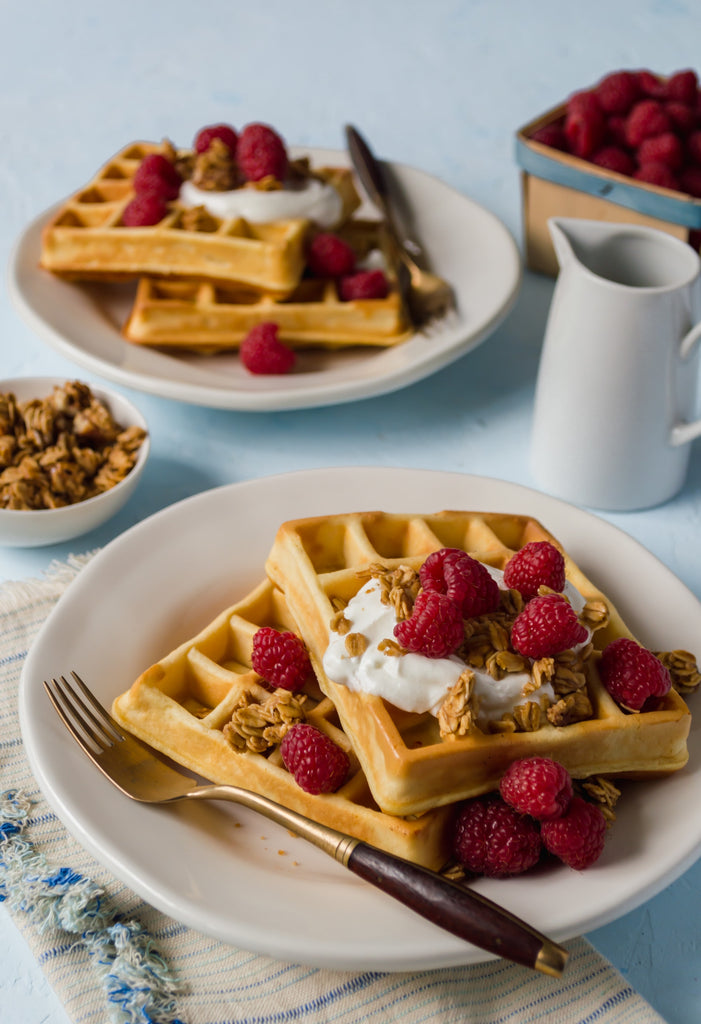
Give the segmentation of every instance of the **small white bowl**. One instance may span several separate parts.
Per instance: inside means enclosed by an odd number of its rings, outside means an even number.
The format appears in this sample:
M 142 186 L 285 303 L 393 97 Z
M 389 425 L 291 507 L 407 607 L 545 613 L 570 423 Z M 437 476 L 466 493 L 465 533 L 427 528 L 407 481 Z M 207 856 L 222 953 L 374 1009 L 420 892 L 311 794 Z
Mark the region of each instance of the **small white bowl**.
M 135 464 L 125 478 L 109 490 L 74 504 L 54 509 L 22 510 L 0 508 L 0 546 L 17 547 L 34 547 L 59 543 L 86 533 L 107 521 L 121 509 L 133 493 L 146 465 L 150 448 L 150 439 L 148 433 L 138 451 Z M 62 386 L 67 383 L 67 378 L 51 377 L 23 377 L 0 380 L 0 394 L 14 393 L 18 402 L 47 397 L 57 385 Z M 146 422 L 136 407 L 119 393 L 89 383 L 93 395 L 104 403 L 117 423 L 124 428 L 137 425 L 147 432 Z

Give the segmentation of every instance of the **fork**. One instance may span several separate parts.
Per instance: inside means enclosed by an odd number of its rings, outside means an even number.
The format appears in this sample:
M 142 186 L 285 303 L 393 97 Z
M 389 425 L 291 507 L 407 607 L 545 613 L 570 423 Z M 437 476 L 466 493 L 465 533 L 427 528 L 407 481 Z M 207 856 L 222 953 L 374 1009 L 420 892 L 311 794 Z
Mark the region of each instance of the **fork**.
M 365 140 L 354 126 L 347 124 L 345 129 L 348 148 L 352 164 L 368 196 L 382 215 L 391 246 L 398 261 L 399 288 L 412 326 L 418 329 L 443 316 L 455 307 L 455 297 L 450 284 L 425 268 L 421 267 L 410 250 L 398 225 L 392 205 L 389 186 L 380 163 L 374 156 Z
M 255 811 L 304 838 L 368 882 L 447 931 L 494 954 L 555 977 L 562 975 L 568 955 L 565 949 L 487 898 L 434 872 L 386 852 L 356 838 L 320 824 L 261 795 L 236 786 L 198 783 L 165 761 L 158 752 L 120 727 L 74 670 L 71 684 L 64 675 L 43 683 L 54 709 L 79 746 L 108 780 L 130 799 L 147 804 L 167 804 L 189 799 L 213 799 L 232 801 Z

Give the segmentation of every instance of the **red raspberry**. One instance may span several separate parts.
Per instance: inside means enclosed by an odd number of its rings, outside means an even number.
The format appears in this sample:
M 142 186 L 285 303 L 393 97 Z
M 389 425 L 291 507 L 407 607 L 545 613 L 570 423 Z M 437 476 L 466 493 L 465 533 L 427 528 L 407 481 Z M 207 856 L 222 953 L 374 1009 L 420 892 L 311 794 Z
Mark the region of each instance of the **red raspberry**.
M 538 142 L 542 144 L 565 152 L 569 148 L 566 135 L 562 126 L 557 124 L 549 124 L 538 129 L 530 136 L 531 140 Z
M 600 147 L 604 139 L 606 131 L 606 125 L 605 118 L 596 98 L 592 92 L 584 92 L 573 95 L 568 102 L 564 128 L 565 133 L 571 152 L 580 157 L 587 158 Z
M 633 177 L 637 180 L 660 187 L 677 190 L 679 189 L 679 182 L 676 175 L 666 164 L 659 162 L 650 162 L 639 167 L 634 173 Z
M 165 200 L 155 193 L 144 193 L 133 198 L 124 209 L 122 216 L 122 221 L 125 226 L 132 227 L 150 226 L 159 222 L 166 216 L 168 209 Z
M 246 126 L 239 136 L 236 149 L 236 159 L 243 174 L 250 182 L 271 176 L 282 182 L 287 171 L 288 159 L 285 144 L 279 135 L 270 127 L 264 124 L 253 123 Z
M 278 325 L 271 322 L 264 322 L 253 327 L 242 341 L 240 347 L 240 357 L 246 369 L 255 374 L 281 374 L 288 373 L 293 367 L 296 360 L 296 353 L 278 340 Z
M 687 136 L 694 130 L 696 123 L 696 115 L 693 106 L 676 101 L 670 101 L 665 104 L 665 110 L 673 124 L 673 127 L 683 135 Z
M 607 143 L 625 151 L 628 145 L 626 134 L 626 126 L 627 118 L 622 115 L 611 115 L 607 121 Z
M 639 102 L 633 107 L 626 121 L 626 138 L 629 146 L 636 149 L 645 139 L 671 130 L 672 124 L 668 114 L 661 103 L 653 99 L 646 99 Z
M 157 195 L 165 200 L 172 200 L 178 196 L 182 180 L 175 166 L 162 154 L 152 153 L 144 157 L 136 171 L 133 180 L 133 186 L 136 193 L 141 194 L 151 193 Z
M 666 88 L 665 84 L 659 77 L 648 70 L 642 70 L 637 72 L 637 78 L 640 90 L 645 96 L 653 98 L 662 98 L 665 94 Z
M 447 596 L 434 591 L 422 591 L 417 596 L 411 617 L 398 623 L 394 628 L 394 636 L 404 649 L 415 653 L 419 653 L 429 658 L 443 658 L 453 653 L 464 640 L 464 632 L 462 616 L 458 604 Z
M 580 624 L 574 611 L 568 601 L 559 594 L 533 597 L 516 618 L 512 627 L 511 639 L 513 648 L 523 656 L 538 659 L 545 657 L 551 657 L 584 641 L 587 637 L 587 630 Z
M 602 111 L 593 89 L 586 89 L 575 92 L 568 97 L 566 105 L 566 114 L 570 113 L 576 110 L 583 110 L 589 112 Z
M 570 774 L 561 764 L 547 757 L 534 756 L 513 762 L 503 776 L 500 785 L 501 797 L 515 810 L 542 821 L 560 817 L 569 807 L 573 794 L 573 786 Z
M 633 711 L 639 711 L 650 697 L 662 697 L 671 689 L 671 678 L 668 670 L 655 655 L 632 639 L 621 637 L 610 642 L 603 651 L 598 668 L 601 681 L 616 702 Z
M 602 109 L 609 114 L 626 114 L 640 95 L 641 91 L 638 74 L 628 71 L 617 71 L 609 74 L 603 78 L 595 88 L 594 93 Z
M 419 573 L 421 585 L 425 591 L 433 591 L 446 595 L 458 604 L 463 618 L 468 618 L 497 611 L 500 601 L 500 593 L 498 585 L 484 565 L 460 549 L 444 548 L 429 555 L 421 567 Z
M 344 301 L 348 301 L 372 299 L 382 299 L 387 296 L 389 289 L 387 278 L 382 270 L 361 271 L 342 277 L 339 283 L 339 296 Z
M 302 640 L 291 631 L 279 631 L 271 627 L 261 627 L 254 635 L 252 645 L 252 668 L 273 688 L 280 688 L 291 691 L 301 690 L 312 674 L 312 667 L 307 650 Z
M 318 277 L 341 277 L 349 274 L 354 270 L 356 261 L 354 250 L 346 241 L 333 233 L 327 232 L 316 235 L 309 246 L 308 255 L 308 262 L 311 273 Z
M 591 158 L 593 163 L 607 170 L 629 176 L 633 174 L 635 167 L 634 162 L 627 152 L 619 146 L 610 145 L 604 147 L 596 152 Z
M 696 72 L 691 69 L 685 69 L 677 72 L 670 77 L 666 83 L 664 89 L 664 94 L 668 99 L 678 101 L 684 103 L 694 103 L 696 99 L 698 87 L 698 80 Z
M 533 598 L 541 585 L 559 592 L 564 589 L 566 580 L 565 573 L 565 561 L 563 555 L 554 545 L 547 541 L 534 541 L 528 543 L 511 557 L 504 570 L 504 583 L 508 588 L 517 590 L 526 598 Z
M 238 140 L 238 136 L 234 129 L 228 124 L 217 124 L 204 127 L 198 133 L 194 142 L 194 150 L 198 153 L 203 153 L 208 149 L 214 139 L 218 139 L 225 144 L 232 154 L 235 154 Z
M 324 733 L 307 723 L 299 723 L 292 726 L 283 738 L 280 749 L 284 764 L 294 777 L 296 782 L 304 791 L 315 795 L 334 792 L 343 784 L 349 772 L 350 762 L 347 754 Z
M 572 800 L 568 811 L 561 817 L 542 822 L 541 827 L 541 835 L 543 844 L 548 851 L 558 857 L 571 868 L 582 871 L 594 864 L 603 851 L 606 831 L 606 823 L 603 813 L 598 806 L 575 795 Z
M 674 132 L 666 132 L 659 135 L 650 137 L 643 141 L 637 151 L 638 163 L 642 166 L 651 163 L 663 163 L 673 170 L 679 169 L 684 161 L 684 152 L 681 140 Z
M 697 130 L 689 134 L 686 141 L 689 158 L 695 163 L 701 165 L 701 130 Z
M 453 850 L 456 857 L 468 871 L 492 877 L 503 877 L 522 873 L 535 865 L 539 859 L 542 846 L 538 830 L 534 822 L 510 808 L 499 796 L 490 794 L 467 802 L 457 816 L 453 838 Z
M 686 193 L 697 198 L 701 198 L 701 166 L 695 166 L 686 168 L 680 172 L 680 187 Z

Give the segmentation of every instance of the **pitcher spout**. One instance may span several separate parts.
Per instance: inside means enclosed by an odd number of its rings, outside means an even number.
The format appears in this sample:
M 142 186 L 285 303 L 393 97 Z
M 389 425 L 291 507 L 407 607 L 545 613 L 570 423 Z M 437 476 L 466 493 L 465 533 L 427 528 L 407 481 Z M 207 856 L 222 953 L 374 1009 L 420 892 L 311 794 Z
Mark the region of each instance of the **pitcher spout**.
M 589 220 L 570 217 L 553 217 L 548 219 L 548 227 L 560 270 L 573 266 L 588 272 L 600 283 L 632 289 L 638 292 L 654 290 L 673 291 L 691 284 L 698 278 L 701 265 L 698 254 L 685 242 L 659 230 L 640 225 Z
M 550 217 L 547 222 L 550 235 L 554 250 L 561 270 L 575 259 L 574 252 L 569 232 L 570 219 L 566 218 Z

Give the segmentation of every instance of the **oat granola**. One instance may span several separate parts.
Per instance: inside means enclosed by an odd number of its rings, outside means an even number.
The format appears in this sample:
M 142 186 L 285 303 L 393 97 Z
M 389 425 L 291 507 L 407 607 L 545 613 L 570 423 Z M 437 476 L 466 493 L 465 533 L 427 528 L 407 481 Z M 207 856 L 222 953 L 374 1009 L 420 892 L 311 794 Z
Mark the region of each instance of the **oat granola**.
M 656 652 L 656 655 L 667 668 L 670 674 L 674 688 L 682 695 L 695 692 L 701 682 L 701 675 L 695 656 L 682 648 L 677 650 Z
M 18 510 L 50 509 L 71 505 L 109 490 L 126 477 L 135 464 L 138 451 L 146 435 L 139 426 L 122 428 L 113 418 L 106 406 L 93 395 L 89 386 L 77 380 L 54 389 L 46 398 L 18 402 L 13 393 L 0 394 L 0 508 Z
M 224 727 L 223 734 L 238 752 L 250 751 L 256 753 L 264 753 L 280 743 L 293 724 L 307 720 L 304 707 L 308 697 L 302 693 L 294 693 L 278 688 L 259 702 L 249 694 L 242 696 L 233 711 L 231 719 Z
M 517 590 L 501 590 L 499 608 L 494 612 L 464 620 L 465 640 L 456 653 L 466 663 L 466 670 L 446 697 L 437 714 L 441 738 L 445 741 L 466 735 L 471 729 L 493 733 L 534 732 L 546 723 L 560 728 L 593 717 L 594 710 L 587 691 L 586 664 L 594 652 L 591 641 L 578 650 L 567 650 L 554 657 L 542 658 L 533 662 L 512 649 L 510 628 L 525 604 L 522 595 Z M 485 671 L 497 682 L 510 673 L 526 673 L 529 677 L 522 690 L 524 701 L 496 720 L 478 725 L 479 710 L 473 693 L 474 669 Z M 420 586 L 419 575 L 413 568 L 401 565 L 391 570 L 380 563 L 375 563 L 355 573 L 363 582 L 373 578 L 379 582 L 381 602 L 392 607 L 399 621 L 410 618 Z M 366 645 L 366 637 L 353 631 L 342 606 L 336 609 L 329 628 L 346 637 L 346 649 L 351 656 L 362 653 Z M 592 632 L 605 627 L 609 621 L 609 608 L 603 600 L 587 601 L 578 618 Z M 400 657 L 407 652 L 394 640 L 386 638 L 377 647 L 386 656 Z M 695 666 L 678 657 L 676 665 L 677 675 L 693 682 L 695 668 L 698 682 L 701 678 Z M 545 684 L 551 684 L 556 700 L 533 697 Z M 543 593 L 550 592 L 548 587 L 540 587 Z

